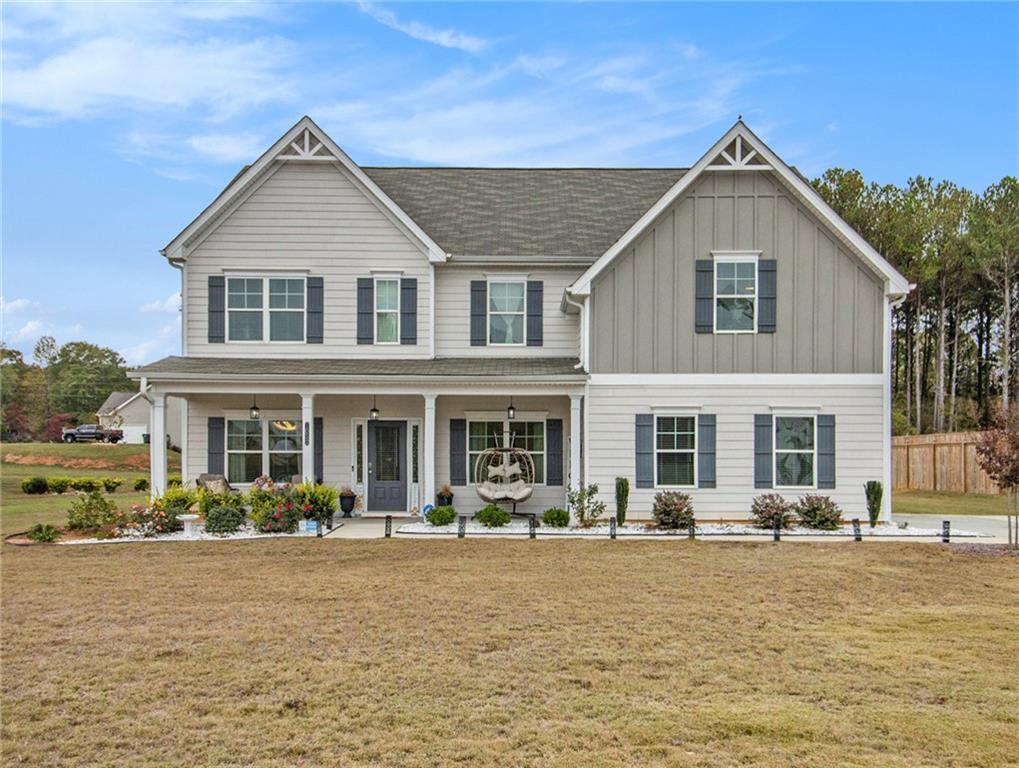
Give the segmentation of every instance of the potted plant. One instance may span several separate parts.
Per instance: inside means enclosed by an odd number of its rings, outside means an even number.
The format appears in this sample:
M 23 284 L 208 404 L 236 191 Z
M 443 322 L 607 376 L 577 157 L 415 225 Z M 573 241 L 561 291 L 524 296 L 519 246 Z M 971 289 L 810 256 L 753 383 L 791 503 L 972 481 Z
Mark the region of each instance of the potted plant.
M 355 491 L 350 486 L 344 486 L 340 491 L 339 497 L 340 507 L 344 517 L 350 517 L 355 507 L 357 499 Z
M 449 484 L 444 484 L 439 489 L 437 493 L 437 506 L 452 506 L 454 494 Z

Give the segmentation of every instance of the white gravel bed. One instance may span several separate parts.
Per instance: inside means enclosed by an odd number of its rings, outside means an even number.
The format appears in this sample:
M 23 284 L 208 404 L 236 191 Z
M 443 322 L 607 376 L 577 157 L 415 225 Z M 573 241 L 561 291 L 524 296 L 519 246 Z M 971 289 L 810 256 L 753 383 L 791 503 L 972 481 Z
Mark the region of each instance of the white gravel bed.
M 196 525 L 192 536 L 188 537 L 182 531 L 147 537 L 129 534 L 117 538 L 101 539 L 80 539 L 57 542 L 64 545 L 103 544 L 114 544 L 139 542 L 202 541 L 222 541 L 279 538 L 315 538 L 317 533 L 300 530 L 294 533 L 262 533 L 246 526 L 231 534 L 221 535 L 206 533 L 201 526 Z
M 771 529 L 762 529 L 746 524 L 724 523 L 702 523 L 696 525 L 695 536 L 751 536 L 770 537 L 774 534 Z M 864 524 L 861 528 L 862 537 L 941 538 L 941 529 L 908 527 L 904 529 L 891 525 L 880 525 L 874 528 Z M 515 520 L 503 527 L 490 529 L 473 520 L 467 520 L 466 531 L 467 536 L 487 535 L 520 536 L 529 534 L 527 521 Z M 602 524 L 588 528 L 572 527 L 566 529 L 540 525 L 535 533 L 542 537 L 560 536 L 599 537 L 608 537 L 610 532 L 609 524 Z M 395 533 L 422 535 L 457 535 L 459 525 L 433 526 L 424 521 L 401 525 Z M 684 537 L 688 536 L 687 530 L 671 531 L 649 528 L 639 524 L 625 524 L 617 527 L 617 536 L 651 536 Z M 826 531 L 797 527 L 781 531 L 783 536 L 853 537 L 852 526 L 844 526 L 838 530 Z M 951 538 L 962 537 L 972 538 L 986 536 L 975 532 L 951 529 Z

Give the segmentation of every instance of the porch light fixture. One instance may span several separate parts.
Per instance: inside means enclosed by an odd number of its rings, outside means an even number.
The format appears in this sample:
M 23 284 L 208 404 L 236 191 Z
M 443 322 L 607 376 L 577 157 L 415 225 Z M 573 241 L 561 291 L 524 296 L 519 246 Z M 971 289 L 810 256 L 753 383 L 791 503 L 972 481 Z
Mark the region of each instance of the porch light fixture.
M 369 418 L 373 421 L 378 420 L 380 412 L 376 405 L 376 398 L 373 394 L 373 404 L 369 414 Z
M 249 411 L 250 419 L 253 420 L 260 420 L 260 410 L 257 404 L 257 400 L 253 394 L 253 402 L 251 407 Z
M 507 416 L 508 420 L 514 420 L 516 416 L 516 410 L 513 404 L 512 397 L 510 397 L 510 401 L 507 410 Z

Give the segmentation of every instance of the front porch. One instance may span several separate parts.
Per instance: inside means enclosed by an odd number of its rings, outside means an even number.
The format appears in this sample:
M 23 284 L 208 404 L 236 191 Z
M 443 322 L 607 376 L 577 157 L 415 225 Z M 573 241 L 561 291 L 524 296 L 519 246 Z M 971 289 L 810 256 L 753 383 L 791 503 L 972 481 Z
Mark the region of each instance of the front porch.
M 483 449 L 509 444 L 527 449 L 535 460 L 535 481 L 531 497 L 519 507 L 521 511 L 538 512 L 552 506 L 564 506 L 568 486 L 582 481 L 583 385 L 527 381 L 438 384 L 426 381 L 414 384 L 350 385 L 322 384 L 284 392 L 284 385 L 251 382 L 151 383 L 149 393 L 153 401 L 153 433 L 166 433 L 165 398 L 170 394 L 182 398 L 182 477 L 186 483 L 205 473 L 225 475 L 232 485 L 245 490 L 256 477 L 266 474 L 285 482 L 297 477 L 356 490 L 360 515 L 415 514 L 436 501 L 437 490 L 449 484 L 459 511 L 470 514 L 485 505 L 476 493 L 473 467 Z M 151 441 L 152 493 L 159 494 L 166 488 L 166 458 L 162 440 Z

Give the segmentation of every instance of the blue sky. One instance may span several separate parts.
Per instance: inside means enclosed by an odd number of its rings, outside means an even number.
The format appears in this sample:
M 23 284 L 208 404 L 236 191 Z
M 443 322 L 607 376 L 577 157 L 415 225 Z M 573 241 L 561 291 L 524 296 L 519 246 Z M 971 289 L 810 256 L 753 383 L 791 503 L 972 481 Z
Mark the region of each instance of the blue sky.
M 68 5 L 6 2 L 3 7 L 2 333 L 6 343 L 29 352 L 40 334 L 112 346 L 134 365 L 179 352 L 178 276 L 157 253 L 247 163 L 306 112 L 361 164 L 683 166 L 694 161 L 741 115 L 778 153 L 812 177 L 830 166 L 858 167 L 868 179 L 900 183 L 916 173 L 947 179 L 978 190 L 1019 169 L 1019 5 L 886 4 L 638 4 L 145 4 Z

